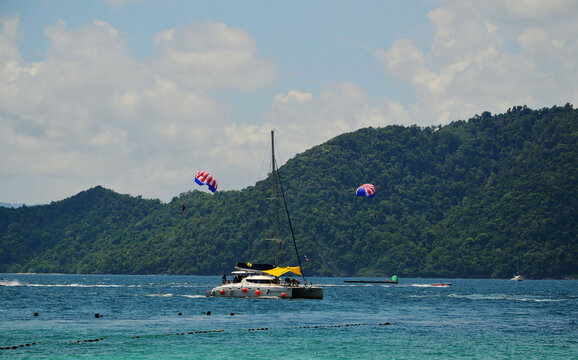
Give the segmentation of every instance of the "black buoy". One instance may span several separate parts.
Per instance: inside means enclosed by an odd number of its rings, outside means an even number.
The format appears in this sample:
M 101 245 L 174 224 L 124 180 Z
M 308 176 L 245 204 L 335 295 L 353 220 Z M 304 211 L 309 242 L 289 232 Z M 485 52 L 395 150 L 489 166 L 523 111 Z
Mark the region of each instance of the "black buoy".
M 183 315 L 180 311 L 178 314 L 178 316 L 182 316 Z
M 96 318 L 100 318 L 100 314 L 99 313 L 95 313 L 94 317 Z
M 38 317 L 39 315 L 38 311 L 37 313 L 36 311 L 33 315 L 34 317 Z
M 207 311 L 206 314 L 207 315 L 211 315 L 211 311 Z
M 230 316 L 234 316 L 235 314 L 236 313 L 232 312 L 231 311 Z

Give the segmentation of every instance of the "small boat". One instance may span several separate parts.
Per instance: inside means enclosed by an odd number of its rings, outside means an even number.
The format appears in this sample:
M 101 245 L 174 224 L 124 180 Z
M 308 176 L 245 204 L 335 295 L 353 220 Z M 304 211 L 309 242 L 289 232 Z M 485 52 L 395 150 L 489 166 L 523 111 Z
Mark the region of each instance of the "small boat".
M 232 281 L 228 280 L 224 274 L 222 280 L 223 284 L 205 292 L 207 297 L 265 298 L 292 299 L 296 298 L 317 299 L 323 299 L 324 291 L 322 287 L 309 284 L 302 273 L 301 262 L 297 248 L 292 226 L 289 217 L 286 201 L 284 202 L 296 256 L 299 266 L 289 267 L 279 267 L 278 262 L 279 245 L 281 241 L 279 226 L 279 192 L 285 198 L 274 155 L 274 132 L 271 130 L 271 148 L 272 152 L 271 181 L 273 189 L 273 199 L 274 209 L 273 213 L 275 222 L 274 237 L 275 245 L 275 265 L 265 264 L 257 264 L 238 262 L 232 274 L 235 275 Z M 287 277 L 282 281 L 280 277 L 289 272 L 291 272 L 302 277 L 303 285 L 298 279 Z
M 381 280 L 344 280 L 345 283 L 379 283 L 394 284 L 398 284 L 398 279 L 397 275 L 393 275 L 391 279 Z
M 432 284 L 429 286 L 436 287 L 449 287 L 453 284 L 449 283 L 445 283 L 442 282 L 438 283 Z
M 518 275 L 513 275 L 515 276 L 510 279 L 512 281 L 522 281 L 524 280 L 522 276 L 522 275 L 519 274 L 520 270 L 519 261 L 519 256 L 517 259 L 517 263 Z

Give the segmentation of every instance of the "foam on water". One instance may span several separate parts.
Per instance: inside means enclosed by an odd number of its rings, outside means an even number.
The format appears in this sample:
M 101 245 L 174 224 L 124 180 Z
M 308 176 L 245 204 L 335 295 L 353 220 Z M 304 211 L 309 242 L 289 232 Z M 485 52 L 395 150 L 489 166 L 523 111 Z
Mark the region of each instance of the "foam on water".
M 0 286 L 22 286 L 22 285 L 19 281 L 15 280 L 0 280 Z

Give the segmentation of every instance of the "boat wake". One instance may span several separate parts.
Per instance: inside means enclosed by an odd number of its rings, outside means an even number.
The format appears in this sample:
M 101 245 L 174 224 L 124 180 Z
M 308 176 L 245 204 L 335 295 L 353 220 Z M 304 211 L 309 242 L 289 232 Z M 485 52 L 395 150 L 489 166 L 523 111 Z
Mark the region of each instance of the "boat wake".
M 452 284 L 441 283 L 437 283 L 435 284 L 411 284 L 411 286 L 416 287 L 421 287 L 425 288 L 425 287 L 429 288 L 434 287 L 442 287 L 440 288 L 450 287 L 451 285 Z
M 80 284 L 74 283 L 72 284 L 23 284 L 20 286 L 37 287 L 67 287 L 90 288 L 127 288 L 142 287 L 138 285 L 128 285 L 106 284 Z
M 11 287 L 9 286 L 30 287 L 67 287 L 90 288 L 132 288 L 143 287 L 140 285 L 130 285 L 108 284 L 80 284 L 76 283 L 68 284 L 44 284 L 26 283 L 22 283 L 16 280 L 10 281 L 12 280 L 0 280 L 0 286 L 4 286 Z
M 182 297 L 190 298 L 195 299 L 200 298 L 204 298 L 202 299 L 206 298 L 206 295 L 182 295 Z
M 451 294 L 450 297 L 472 300 L 493 301 L 511 301 L 534 302 L 555 302 L 564 301 L 561 299 L 553 299 L 539 298 L 523 297 L 515 296 L 504 294 L 490 294 L 486 295 L 478 294 L 465 295 Z
M 0 286 L 24 286 L 21 283 L 15 280 L 14 281 L 6 280 L 0 280 Z

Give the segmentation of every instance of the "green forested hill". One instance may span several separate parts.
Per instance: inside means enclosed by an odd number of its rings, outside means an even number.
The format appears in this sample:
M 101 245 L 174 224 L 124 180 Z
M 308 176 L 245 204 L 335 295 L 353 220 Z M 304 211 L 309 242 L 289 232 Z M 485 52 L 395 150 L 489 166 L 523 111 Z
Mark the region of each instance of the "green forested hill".
M 426 128 L 394 126 L 376 129 L 368 128 L 342 135 L 296 156 L 281 167 L 280 172 L 300 252 L 308 257 L 303 270 L 310 275 L 379 275 L 507 278 L 518 272 L 533 278 L 578 278 L 578 111 L 567 105 L 539 110 L 516 106 L 505 114 L 493 115 L 487 112 L 466 121 L 458 121 L 443 127 Z M 274 262 L 267 200 L 272 197 L 266 180 L 240 191 L 220 191 L 213 195 L 198 191 L 182 193 L 168 204 L 119 194 L 101 187 L 90 189 L 70 198 L 47 205 L 14 209 L 0 208 L 0 272 L 144 273 L 217 274 L 229 271 L 237 261 Z M 282 263 L 295 266 L 289 228 L 283 228 Z M 373 198 L 355 197 L 355 189 L 365 183 L 374 183 L 378 194 Z M 181 217 L 180 210 L 183 202 L 188 206 Z

